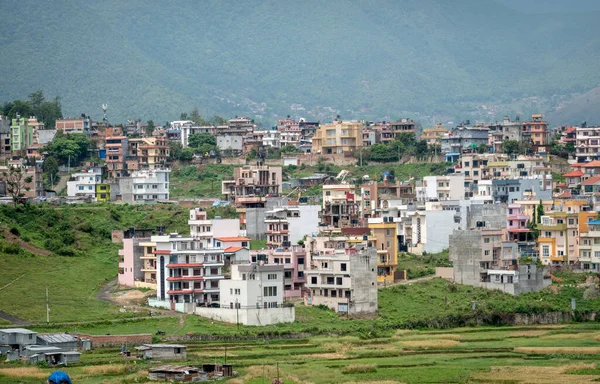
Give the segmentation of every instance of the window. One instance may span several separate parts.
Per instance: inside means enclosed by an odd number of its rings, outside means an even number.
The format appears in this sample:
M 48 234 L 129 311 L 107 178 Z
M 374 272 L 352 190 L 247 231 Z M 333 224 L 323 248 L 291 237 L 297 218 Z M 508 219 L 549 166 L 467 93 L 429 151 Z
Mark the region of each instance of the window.
M 575 224 L 575 220 L 573 218 L 569 218 L 568 220 L 568 224 L 571 225 Z
M 277 275 L 276 273 L 274 274 L 268 274 L 268 280 L 275 280 L 277 279 Z
M 336 277 L 336 285 L 342 285 L 342 281 L 343 281 L 342 277 Z
M 327 284 L 329 285 L 333 285 L 334 283 L 334 277 L 327 277 Z
M 288 279 L 292 277 L 292 271 L 290 270 L 288 270 L 284 272 L 284 278 Z
M 484 253 L 485 256 L 489 256 L 490 252 L 489 250 L 485 250 Z
M 297 259 L 297 263 L 300 265 L 304 265 L 304 258 L 302 257 Z
M 347 264 L 345 263 L 341 263 L 340 266 L 340 270 L 343 271 L 347 271 Z
M 267 297 L 277 296 L 277 287 L 275 286 L 271 286 L 269 287 L 264 287 L 264 296 Z
M 545 237 L 549 238 L 553 236 L 552 235 L 550 231 L 546 231 L 545 233 Z
M 311 279 L 311 284 L 317 284 L 317 278 L 316 276 L 312 276 Z
M 594 253 L 594 257 L 596 258 L 600 258 L 600 251 L 595 251 Z
M 543 247 L 542 245 L 542 256 L 545 257 L 549 257 L 550 252 L 549 251 L 549 247 L 548 245 L 544 245 Z
M 488 244 L 489 242 L 490 244 L 490 238 L 489 237 L 485 237 L 484 239 L 484 243 Z
M 287 264 L 291 263 L 291 258 L 285 258 L 285 263 Z
M 241 290 L 239 289 L 235 289 L 234 292 L 235 295 L 239 295 L 241 294 Z

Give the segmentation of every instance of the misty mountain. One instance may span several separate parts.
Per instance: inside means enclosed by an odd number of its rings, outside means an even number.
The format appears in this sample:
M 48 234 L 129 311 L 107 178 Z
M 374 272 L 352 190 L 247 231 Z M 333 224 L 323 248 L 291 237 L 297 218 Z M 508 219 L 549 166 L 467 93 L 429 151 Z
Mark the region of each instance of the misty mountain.
M 180 113 L 197 106 L 203 115 L 246 115 L 272 124 L 273 117 L 289 115 L 328 120 L 339 114 L 344 118 L 394 119 L 405 116 L 424 121 L 443 121 L 476 118 L 494 119 L 507 114 L 527 115 L 532 112 L 549 112 L 600 84 L 600 27 L 597 12 L 533 14 L 518 11 L 494 0 L 408 0 L 257 1 L 183 0 L 175 2 L 117 1 L 40 2 L 29 0 L 6 0 L 0 3 L 0 69 L 0 102 L 23 97 L 40 88 L 50 97 L 61 95 L 65 115 L 87 114 L 99 118 L 102 103 L 109 103 L 109 120 L 117 123 L 127 118 L 153 119 L 160 122 L 179 118 Z

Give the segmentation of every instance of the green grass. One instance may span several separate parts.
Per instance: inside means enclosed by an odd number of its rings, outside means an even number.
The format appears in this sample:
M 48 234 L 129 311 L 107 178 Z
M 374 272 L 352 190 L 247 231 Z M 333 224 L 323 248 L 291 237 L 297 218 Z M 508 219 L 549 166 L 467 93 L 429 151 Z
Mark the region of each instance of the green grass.
M 170 194 L 172 198 L 199 197 L 217 197 L 221 196 L 221 182 L 224 178 L 233 177 L 233 170 L 235 166 L 231 165 L 217 164 L 187 165 L 175 164 L 172 170 L 171 177 Z
M 265 249 L 266 247 L 267 240 L 251 240 L 250 243 L 250 250 L 256 250 Z
M 452 265 L 449 261 L 448 250 L 445 250 L 436 254 L 431 254 L 421 255 L 421 256 L 403 252 L 398 255 L 398 270 L 406 270 L 408 279 L 413 279 L 436 274 L 435 273 L 435 267 L 448 267 Z

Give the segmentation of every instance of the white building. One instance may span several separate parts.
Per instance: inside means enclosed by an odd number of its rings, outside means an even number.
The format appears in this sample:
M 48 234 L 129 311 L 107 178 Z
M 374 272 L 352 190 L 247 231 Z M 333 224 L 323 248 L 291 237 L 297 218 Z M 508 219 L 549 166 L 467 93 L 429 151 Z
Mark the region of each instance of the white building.
M 220 151 L 224 151 L 230 149 L 236 153 L 240 153 L 243 151 L 244 141 L 244 137 L 240 135 L 217 135 L 216 138 L 217 145 Z
M 306 286 L 310 291 L 310 295 L 305 301 L 310 305 L 325 305 L 337 312 L 352 313 L 375 313 L 378 307 L 377 288 L 377 254 L 374 248 L 361 249 L 363 245 L 358 245 L 354 248 L 336 249 L 327 249 L 319 246 L 320 242 L 316 237 L 311 244 L 311 249 L 312 258 L 311 269 L 304 271 L 307 281 Z
M 267 130 L 260 132 L 263 134 L 262 138 L 262 142 L 263 146 L 267 147 L 276 148 L 281 148 L 282 145 L 281 140 L 282 142 L 281 132 L 276 130 Z
M 439 200 L 461 200 L 465 199 L 465 175 L 453 175 L 449 176 L 424 176 L 422 186 L 416 187 L 416 197 L 418 201 Z
M 150 170 L 140 170 L 132 173 L 131 179 L 132 187 L 132 203 L 152 203 L 158 200 L 169 200 L 169 182 L 170 169 L 152 169 Z
M 95 199 L 96 195 L 96 185 L 102 183 L 102 173 L 100 168 L 91 168 L 89 170 L 72 174 L 70 181 L 67 182 L 67 195 L 71 197 L 78 196 L 89 196 Z

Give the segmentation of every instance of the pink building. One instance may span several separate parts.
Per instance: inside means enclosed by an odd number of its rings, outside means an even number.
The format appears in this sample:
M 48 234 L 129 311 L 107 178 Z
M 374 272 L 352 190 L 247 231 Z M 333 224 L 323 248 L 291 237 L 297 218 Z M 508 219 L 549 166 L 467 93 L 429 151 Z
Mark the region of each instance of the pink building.
M 301 298 L 306 280 L 304 275 L 305 267 L 307 261 L 306 252 L 304 246 L 298 245 L 268 249 L 250 252 L 250 257 L 252 262 L 258 262 L 263 261 L 268 264 L 273 265 L 284 265 L 284 298 L 288 299 L 293 298 Z
M 508 204 L 507 224 L 508 240 L 511 241 L 517 241 L 521 242 L 526 241 L 531 241 L 532 237 L 531 230 L 527 227 L 527 223 L 531 216 L 524 214 L 524 208 L 519 204 Z
M 119 257 L 118 284 L 126 286 L 133 287 L 156 288 L 156 259 L 154 252 L 156 244 L 151 242 L 150 238 L 125 238 L 123 241 L 123 248 L 118 251 Z

